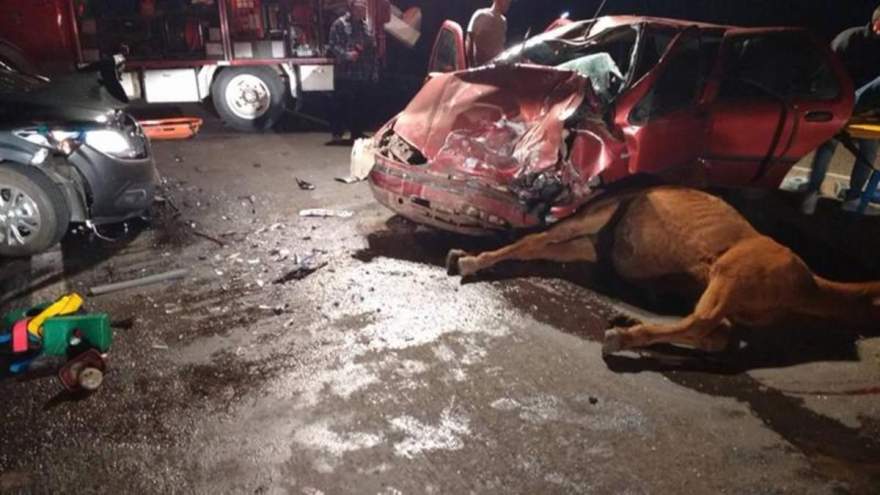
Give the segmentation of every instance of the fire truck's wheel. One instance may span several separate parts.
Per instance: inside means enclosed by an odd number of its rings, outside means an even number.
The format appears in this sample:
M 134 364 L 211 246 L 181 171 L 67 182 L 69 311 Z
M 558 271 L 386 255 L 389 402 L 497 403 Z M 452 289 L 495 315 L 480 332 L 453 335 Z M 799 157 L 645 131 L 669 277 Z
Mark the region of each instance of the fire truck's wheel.
M 0 165 L 0 256 L 18 257 L 34 255 L 50 248 L 59 242 L 66 232 L 70 221 L 70 211 L 61 189 L 41 172 L 32 166 L 10 164 L 12 165 Z
M 212 91 L 214 105 L 224 122 L 235 129 L 248 132 L 267 130 L 273 126 L 283 114 L 286 89 L 283 79 L 272 68 L 255 66 L 225 69 L 219 73 L 213 84 Z

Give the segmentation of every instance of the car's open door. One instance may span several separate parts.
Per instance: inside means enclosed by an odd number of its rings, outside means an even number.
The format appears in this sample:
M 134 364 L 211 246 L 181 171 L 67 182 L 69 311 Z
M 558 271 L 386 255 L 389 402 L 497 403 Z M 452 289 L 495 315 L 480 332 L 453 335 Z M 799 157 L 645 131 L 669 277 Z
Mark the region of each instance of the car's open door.
M 829 50 L 811 35 L 801 29 L 733 29 L 725 33 L 718 64 L 712 78 L 712 88 L 708 91 L 709 135 L 704 158 L 710 181 L 717 184 L 771 187 L 778 185 L 796 161 L 836 134 L 849 118 L 852 108 L 853 90 L 843 68 L 831 55 Z
M 455 22 L 447 20 L 442 26 L 439 32 L 434 45 L 429 63 L 428 72 L 449 72 L 466 69 L 467 65 L 465 50 L 464 32 L 459 24 Z
M 623 131 L 629 156 L 628 173 L 632 175 L 641 173 L 658 174 L 688 167 L 696 163 L 703 149 L 706 133 L 706 115 L 699 102 L 708 70 L 704 66 L 704 61 L 699 29 L 689 28 L 676 35 L 656 65 L 618 99 L 614 125 Z

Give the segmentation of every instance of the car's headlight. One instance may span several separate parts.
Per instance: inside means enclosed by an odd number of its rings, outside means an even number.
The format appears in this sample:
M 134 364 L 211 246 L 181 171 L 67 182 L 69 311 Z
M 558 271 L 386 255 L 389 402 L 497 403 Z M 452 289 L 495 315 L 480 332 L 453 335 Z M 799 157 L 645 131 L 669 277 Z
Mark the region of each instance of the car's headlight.
M 90 130 L 85 132 L 85 144 L 103 153 L 120 158 L 133 158 L 137 155 L 137 151 L 133 148 L 129 140 L 121 133 L 115 130 L 107 129 L 102 129 L 98 130 Z
M 113 129 L 94 129 L 80 130 L 36 128 L 30 128 L 13 131 L 16 136 L 35 144 L 61 153 L 65 155 L 70 155 L 80 146 L 84 144 L 102 153 L 119 158 L 135 158 L 138 153 L 123 133 Z

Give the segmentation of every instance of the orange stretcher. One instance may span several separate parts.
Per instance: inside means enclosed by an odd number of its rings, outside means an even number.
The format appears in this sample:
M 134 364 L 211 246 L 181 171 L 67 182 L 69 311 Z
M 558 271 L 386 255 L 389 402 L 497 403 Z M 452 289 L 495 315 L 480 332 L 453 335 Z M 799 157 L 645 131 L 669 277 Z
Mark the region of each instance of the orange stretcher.
M 846 130 L 851 137 L 858 139 L 865 139 L 880 140 L 880 120 L 853 120 L 847 125 Z
M 203 124 L 203 120 L 199 118 L 189 117 L 172 118 L 149 120 L 143 120 L 139 121 L 146 135 L 152 140 L 181 140 L 191 138 L 197 134 Z

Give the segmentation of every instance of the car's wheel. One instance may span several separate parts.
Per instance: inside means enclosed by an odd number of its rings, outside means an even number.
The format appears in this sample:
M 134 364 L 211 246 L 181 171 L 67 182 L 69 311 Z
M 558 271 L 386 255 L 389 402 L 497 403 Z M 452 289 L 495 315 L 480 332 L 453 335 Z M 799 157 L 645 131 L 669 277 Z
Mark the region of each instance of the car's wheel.
M 227 125 L 238 130 L 249 132 L 262 131 L 271 128 L 283 114 L 286 91 L 283 78 L 270 67 L 243 67 L 222 70 L 215 80 L 212 87 L 212 97 L 216 110 Z
M 67 231 L 70 219 L 69 207 L 60 188 L 38 169 L 25 165 L 0 165 L 0 256 L 16 257 L 33 255 L 46 250 L 58 243 Z

